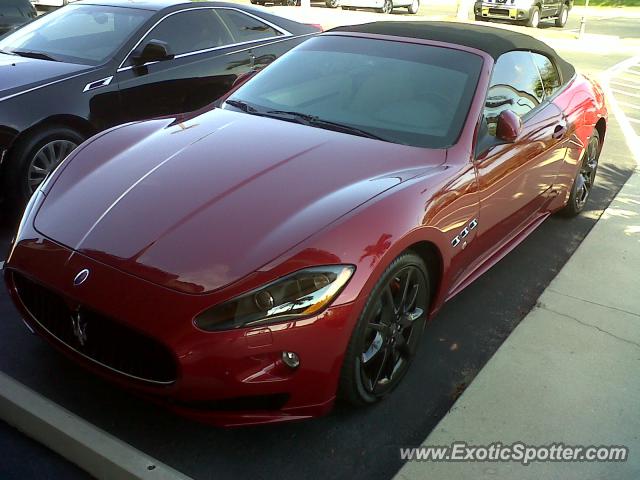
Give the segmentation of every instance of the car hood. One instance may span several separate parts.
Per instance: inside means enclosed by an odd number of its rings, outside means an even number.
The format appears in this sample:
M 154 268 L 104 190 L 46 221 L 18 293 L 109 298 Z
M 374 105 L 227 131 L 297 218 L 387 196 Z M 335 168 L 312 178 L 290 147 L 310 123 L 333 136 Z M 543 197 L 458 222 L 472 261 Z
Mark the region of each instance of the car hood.
M 182 122 L 171 119 L 152 120 L 121 127 L 93 140 L 64 163 L 53 185 L 45 188 L 46 197 L 35 219 L 35 227 L 44 235 L 70 248 L 129 273 L 185 293 L 204 293 L 220 288 L 251 273 L 334 221 L 375 196 L 443 162 L 447 152 L 409 147 L 221 109 L 214 110 Z
M 30 88 L 33 88 L 46 83 L 64 78 L 91 68 L 85 65 L 81 65 L 22 57 L 16 55 L 4 54 L 0 54 L 0 99 L 5 96 L 17 93 Z

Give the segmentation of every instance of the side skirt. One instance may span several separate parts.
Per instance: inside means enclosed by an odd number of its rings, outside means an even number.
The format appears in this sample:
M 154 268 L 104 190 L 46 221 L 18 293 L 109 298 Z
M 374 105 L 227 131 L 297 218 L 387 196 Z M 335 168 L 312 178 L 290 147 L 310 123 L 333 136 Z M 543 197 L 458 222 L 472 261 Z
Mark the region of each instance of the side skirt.
M 460 292 L 483 274 L 515 248 L 525 239 L 545 220 L 552 214 L 545 212 L 534 217 L 532 221 L 527 226 L 511 237 L 481 263 L 472 271 L 451 289 L 445 300 L 448 301 Z

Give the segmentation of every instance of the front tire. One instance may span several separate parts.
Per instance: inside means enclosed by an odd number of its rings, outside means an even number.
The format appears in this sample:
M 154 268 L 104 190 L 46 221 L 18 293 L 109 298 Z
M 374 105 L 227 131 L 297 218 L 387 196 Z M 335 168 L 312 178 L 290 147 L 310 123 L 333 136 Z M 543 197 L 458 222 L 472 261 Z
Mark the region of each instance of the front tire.
M 327 8 L 336 8 L 340 6 L 340 0 L 326 0 L 325 4 Z
M 18 141 L 10 155 L 4 177 L 5 189 L 11 202 L 18 206 L 24 205 L 35 190 L 51 171 L 79 145 L 84 141 L 85 137 L 78 132 L 70 128 L 61 126 L 55 126 L 39 130 Z
M 534 28 L 538 28 L 538 27 L 540 23 L 540 11 L 539 7 L 535 6 L 531 11 L 529 18 L 526 23 L 526 26 Z
M 391 14 L 393 10 L 393 1 L 391 0 L 384 0 L 383 6 L 379 10 L 380 13 L 387 14 Z
M 361 406 L 375 403 L 390 393 L 401 381 L 408 369 L 417 349 L 425 326 L 429 303 L 430 286 L 428 272 L 423 260 L 414 253 L 405 253 L 394 260 L 381 276 L 369 297 L 351 337 L 342 368 L 339 389 L 339 397 L 354 405 Z
M 418 0 L 413 0 L 412 3 L 408 8 L 408 12 L 411 14 L 417 14 L 419 10 L 420 5 L 420 1 Z
M 561 214 L 567 217 L 572 217 L 576 216 L 582 212 L 589 197 L 594 184 L 597 171 L 599 157 L 601 149 L 601 145 L 600 136 L 598 130 L 594 129 L 590 138 L 583 156 L 579 170 L 573 184 L 567 205 L 561 210 Z

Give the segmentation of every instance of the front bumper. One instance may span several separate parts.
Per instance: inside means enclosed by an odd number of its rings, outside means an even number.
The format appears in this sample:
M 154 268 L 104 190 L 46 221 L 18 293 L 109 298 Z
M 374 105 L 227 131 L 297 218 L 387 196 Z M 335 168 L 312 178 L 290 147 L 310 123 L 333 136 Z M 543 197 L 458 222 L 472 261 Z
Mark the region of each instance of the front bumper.
M 330 410 L 334 402 L 344 353 L 357 315 L 352 304 L 331 307 L 318 316 L 287 323 L 221 332 L 203 332 L 194 326 L 192 319 L 210 300 L 207 295 L 187 295 L 163 288 L 115 269 L 44 238 L 31 228 L 24 228 L 5 266 L 5 279 L 12 297 L 28 326 L 68 356 L 96 374 L 185 416 L 216 425 L 227 426 L 268 423 L 307 418 L 324 414 Z M 23 300 L 15 283 L 18 275 L 58 295 L 70 309 L 89 308 L 117 324 L 164 346 L 175 360 L 176 372 L 174 381 L 159 383 L 129 375 L 117 368 L 109 368 L 86 353 L 73 336 L 57 335 L 32 313 Z M 294 351 L 301 357 L 298 369 L 287 368 L 281 357 L 283 351 Z M 83 285 L 73 286 L 74 276 L 82 269 L 90 269 L 90 277 Z M 74 322 L 71 314 L 59 320 L 64 324 Z M 93 320 L 89 320 L 88 336 Z
M 489 2 L 475 3 L 474 10 L 475 16 L 489 19 L 493 19 L 511 21 L 526 21 L 530 18 L 531 10 L 530 8 L 515 7 L 514 5 L 506 3 L 502 4 L 494 2 L 488 3 Z

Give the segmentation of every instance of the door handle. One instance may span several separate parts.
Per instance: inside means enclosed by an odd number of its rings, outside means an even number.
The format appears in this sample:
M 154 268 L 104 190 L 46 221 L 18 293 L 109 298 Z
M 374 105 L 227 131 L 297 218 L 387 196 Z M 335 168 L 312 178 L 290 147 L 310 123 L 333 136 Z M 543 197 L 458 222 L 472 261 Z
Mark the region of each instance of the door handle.
M 557 140 L 563 138 L 567 131 L 567 128 L 566 123 L 561 123 L 557 125 L 556 126 L 552 135 L 552 139 L 553 138 Z

